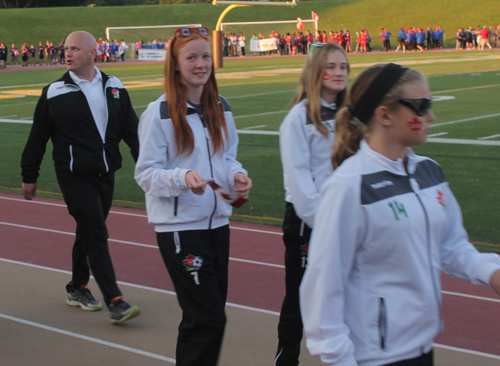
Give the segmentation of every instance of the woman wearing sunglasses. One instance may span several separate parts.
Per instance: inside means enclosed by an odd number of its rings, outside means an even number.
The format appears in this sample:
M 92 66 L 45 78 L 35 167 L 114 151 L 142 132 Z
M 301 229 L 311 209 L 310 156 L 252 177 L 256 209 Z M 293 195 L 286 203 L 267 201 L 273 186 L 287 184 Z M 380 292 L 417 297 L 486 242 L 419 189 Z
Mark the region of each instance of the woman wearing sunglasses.
M 233 208 L 217 195 L 208 181 L 213 181 L 230 193 L 243 198 L 247 198 L 252 182 L 236 158 L 238 138 L 230 106 L 224 98 L 219 96 L 212 60 L 212 52 L 208 28 L 183 28 L 177 29 L 168 49 L 165 65 L 165 94 L 150 104 L 141 117 L 139 127 L 140 152 L 135 171 L 135 179 L 145 192 L 148 220 L 154 225 L 161 254 L 174 285 L 183 314 L 179 329 L 176 353 L 176 364 L 180 366 L 203 365 L 216 366 L 220 351 L 226 320 L 224 309 L 227 295 L 229 248 L 229 218 Z
M 339 111 L 336 122 L 336 144 L 332 159 L 335 170 L 322 187 L 310 246 L 308 266 L 301 287 L 301 306 L 308 347 L 313 355 L 320 355 L 325 364 L 355 366 L 403 365 L 426 366 L 433 365 L 433 338 L 442 331 L 440 271 L 457 278 L 469 280 L 476 284 L 490 285 L 500 293 L 500 257 L 496 254 L 481 254 L 470 244 L 462 223 L 460 209 L 438 164 L 430 159 L 415 155 L 410 147 L 424 144 L 435 116 L 431 110 L 430 91 L 425 77 L 417 71 L 393 64 L 372 66 L 361 73 L 352 85 L 346 106 Z
M 303 332 L 299 303 L 299 288 L 307 263 L 308 246 L 315 215 L 315 201 L 321 186 L 332 172 L 331 157 L 334 140 L 334 129 L 336 112 L 345 100 L 349 65 L 346 54 L 342 47 L 332 43 L 326 43 L 314 49 L 312 55 L 304 67 L 292 108 L 280 126 L 280 146 L 284 177 L 286 207 L 283 225 L 283 239 L 285 247 L 286 294 L 282 305 L 278 327 L 278 345 L 275 366 L 299 365 L 300 346 Z

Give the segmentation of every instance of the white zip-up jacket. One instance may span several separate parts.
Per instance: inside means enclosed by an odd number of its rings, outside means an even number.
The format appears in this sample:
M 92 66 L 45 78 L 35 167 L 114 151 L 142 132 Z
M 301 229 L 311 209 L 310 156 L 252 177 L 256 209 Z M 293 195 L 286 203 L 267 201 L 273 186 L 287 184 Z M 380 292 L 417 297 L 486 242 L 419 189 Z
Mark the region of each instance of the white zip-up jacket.
M 300 290 L 301 307 L 308 348 L 313 355 L 320 355 L 325 364 L 340 366 L 376 366 L 416 357 L 431 350 L 433 338 L 442 331 L 441 303 L 441 271 L 456 278 L 469 280 L 476 284 L 489 285 L 491 275 L 500 269 L 500 257 L 496 254 L 480 253 L 470 244 L 462 222 L 461 211 L 438 164 L 428 158 L 417 156 L 408 148 L 408 174 L 402 160 L 393 161 L 373 151 L 363 140 L 360 149 L 353 157 L 346 160 L 329 178 L 321 190 L 315 225 L 310 243 L 308 265 Z
M 336 107 L 335 103 L 329 105 L 321 99 L 321 112 L 322 120 L 329 132 L 329 136 L 325 137 L 316 127 L 308 117 L 306 110 L 306 98 L 292 108 L 280 126 L 280 147 L 284 178 L 285 196 L 286 201 L 293 204 L 297 216 L 312 229 L 314 223 L 315 203 L 319 190 L 332 171 L 331 155 L 333 150 Z
M 225 99 L 221 97 L 229 138 L 225 143 L 224 153 L 213 155 L 213 146 L 209 134 L 196 110 L 189 105 L 186 118 L 194 136 L 194 150 L 189 156 L 185 154 L 178 156 L 173 125 L 168 112 L 165 94 L 150 104 L 140 119 L 138 131 L 140 144 L 139 157 L 136 165 L 134 177 L 141 188 L 145 191 L 148 221 L 155 226 L 156 232 L 170 232 L 188 230 L 200 230 L 213 229 L 229 223 L 228 217 L 232 214 L 232 207 L 221 200 L 208 185 L 203 195 L 195 195 L 188 187 L 185 180 L 186 173 L 192 170 L 198 173 L 205 180 L 213 179 L 219 185 L 231 192 L 235 191 L 234 177 L 237 172 L 247 173 L 236 159 L 238 138 L 230 106 Z

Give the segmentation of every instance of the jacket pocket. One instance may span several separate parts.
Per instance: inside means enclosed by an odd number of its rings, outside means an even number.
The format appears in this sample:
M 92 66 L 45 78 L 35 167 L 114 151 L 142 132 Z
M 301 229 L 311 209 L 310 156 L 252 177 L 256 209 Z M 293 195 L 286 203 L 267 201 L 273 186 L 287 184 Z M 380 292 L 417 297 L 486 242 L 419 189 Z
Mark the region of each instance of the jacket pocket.
M 383 350 L 387 348 L 387 335 L 388 331 L 387 326 L 388 321 L 387 318 L 387 310 L 385 298 L 380 297 L 382 298 L 379 298 L 379 311 L 378 324 L 380 344 L 379 344 L 381 349 L 383 349 Z

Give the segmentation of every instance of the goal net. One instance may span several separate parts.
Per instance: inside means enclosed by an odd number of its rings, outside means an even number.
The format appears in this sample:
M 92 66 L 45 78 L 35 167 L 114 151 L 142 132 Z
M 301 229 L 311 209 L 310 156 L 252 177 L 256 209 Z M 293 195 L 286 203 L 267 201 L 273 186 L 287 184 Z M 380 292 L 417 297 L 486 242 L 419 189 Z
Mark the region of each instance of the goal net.
M 184 27 L 201 27 L 201 24 L 184 24 L 180 25 L 173 25 L 151 26 L 141 26 L 119 27 L 106 27 L 106 38 L 109 40 L 117 39 L 119 42 L 122 38 L 129 45 L 141 40 L 146 43 L 155 39 L 157 40 L 161 39 L 163 41 L 167 40 L 174 35 L 176 29 Z
M 288 21 L 276 21 L 254 22 L 245 22 L 221 23 L 221 30 L 225 35 L 229 32 L 234 33 L 237 35 L 241 32 L 245 37 L 248 42 L 254 33 L 258 37 L 260 32 L 264 38 L 269 38 L 272 31 L 281 35 L 282 34 L 302 32 L 304 33 L 308 30 L 314 33 L 315 29 L 315 20 L 301 20 L 304 24 L 305 28 L 302 30 L 297 29 L 297 20 L 290 20 Z

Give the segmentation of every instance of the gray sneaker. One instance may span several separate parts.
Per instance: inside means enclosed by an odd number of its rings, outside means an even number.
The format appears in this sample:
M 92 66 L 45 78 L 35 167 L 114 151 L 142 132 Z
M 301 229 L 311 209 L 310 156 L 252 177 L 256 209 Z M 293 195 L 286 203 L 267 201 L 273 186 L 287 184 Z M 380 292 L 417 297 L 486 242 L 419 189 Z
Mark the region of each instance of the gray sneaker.
M 109 309 L 111 314 L 110 320 L 112 324 L 118 324 L 130 319 L 134 318 L 140 315 L 141 312 L 138 306 L 130 306 L 127 302 L 123 301 L 121 296 L 117 296 L 119 297 L 114 298 L 109 305 Z
M 68 305 L 76 307 L 78 306 L 87 311 L 96 311 L 102 309 L 102 304 L 94 298 L 89 289 L 87 285 L 82 285 L 79 290 L 74 291 L 68 293 L 67 302 Z

